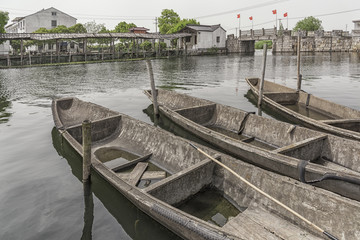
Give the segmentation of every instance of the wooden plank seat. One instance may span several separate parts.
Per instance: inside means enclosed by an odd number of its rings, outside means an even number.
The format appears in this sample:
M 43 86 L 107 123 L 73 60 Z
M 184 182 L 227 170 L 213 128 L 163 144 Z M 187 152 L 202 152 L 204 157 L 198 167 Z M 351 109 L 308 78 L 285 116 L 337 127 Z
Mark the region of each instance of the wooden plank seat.
M 162 179 L 166 178 L 166 172 L 164 171 L 145 171 L 141 177 L 140 180 L 147 180 Z M 124 181 L 128 181 L 130 177 L 130 173 L 118 173 L 116 174 L 124 180 Z
M 308 160 L 315 160 L 321 157 L 323 142 L 327 137 L 327 135 L 323 134 L 318 136 L 306 139 L 274 150 L 272 151 L 274 152 L 301 159 Z
M 131 161 L 129 161 L 122 159 L 116 159 L 104 163 L 105 165 L 106 166 L 115 172 L 125 168 L 130 167 L 140 162 L 142 162 L 148 160 L 152 155 L 152 153 L 149 154 L 138 158 Z
M 140 162 L 135 166 L 135 167 L 130 174 L 128 181 L 129 184 L 135 186 L 136 186 L 140 179 L 143 174 L 148 166 L 148 163 Z

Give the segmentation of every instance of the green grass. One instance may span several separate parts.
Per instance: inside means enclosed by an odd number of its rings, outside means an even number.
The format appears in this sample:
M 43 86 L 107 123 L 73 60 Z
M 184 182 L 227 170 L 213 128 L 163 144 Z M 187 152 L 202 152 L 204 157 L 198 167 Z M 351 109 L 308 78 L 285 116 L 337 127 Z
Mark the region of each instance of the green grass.
M 268 49 L 271 49 L 272 47 L 272 41 L 270 40 L 261 40 L 263 41 L 259 41 L 255 43 L 255 49 L 263 49 L 263 45 L 266 43 L 268 47 Z

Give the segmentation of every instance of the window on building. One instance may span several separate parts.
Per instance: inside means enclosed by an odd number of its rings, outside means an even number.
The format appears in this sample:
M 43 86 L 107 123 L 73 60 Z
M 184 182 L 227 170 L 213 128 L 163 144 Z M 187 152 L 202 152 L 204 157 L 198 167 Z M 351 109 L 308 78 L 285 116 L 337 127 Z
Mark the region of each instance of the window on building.
M 185 41 L 188 42 L 192 41 L 191 40 L 191 38 L 192 37 L 189 36 L 185 37 Z
M 220 36 L 217 36 L 216 41 L 218 43 L 220 43 Z
M 52 16 L 56 16 L 57 14 L 57 12 L 52 12 Z
M 54 27 L 58 26 L 57 25 L 57 21 L 56 20 L 52 20 L 51 22 L 51 26 Z

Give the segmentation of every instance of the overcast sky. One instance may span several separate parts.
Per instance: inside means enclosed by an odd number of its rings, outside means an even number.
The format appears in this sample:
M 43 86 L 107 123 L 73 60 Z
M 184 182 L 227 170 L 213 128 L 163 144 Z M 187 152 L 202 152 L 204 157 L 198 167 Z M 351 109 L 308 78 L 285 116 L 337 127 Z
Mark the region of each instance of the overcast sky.
M 286 29 L 287 21 L 283 16 L 286 11 L 288 14 L 288 26 L 290 30 L 295 26 L 296 22 L 307 16 L 314 16 L 320 19 L 325 30 L 329 30 L 338 29 L 351 31 L 354 25 L 352 20 L 360 20 L 360 0 L 241 0 L 224 0 L 220 1 L 186 0 L 104 0 L 100 1 L 78 0 L 38 0 L 34 1 L 28 0 L 1 0 L 0 5 L 0 10 L 9 12 L 10 21 L 16 17 L 22 17 L 36 12 L 44 8 L 54 7 L 76 18 L 78 23 L 85 23 L 91 21 L 98 23 L 104 23 L 108 29 L 113 29 L 120 21 L 132 22 L 139 26 L 149 28 L 151 32 L 155 32 L 155 17 L 160 17 L 162 9 L 172 9 L 179 14 L 180 18 L 196 18 L 202 24 L 210 25 L 217 24 L 221 24 L 228 34 L 235 33 L 235 29 L 239 27 L 239 20 L 236 15 L 240 13 L 240 26 L 242 30 L 247 30 L 251 28 L 251 22 L 248 17 L 253 16 L 254 29 L 265 28 L 270 28 L 274 26 L 276 17 L 271 11 L 277 9 L 277 19 L 283 18 L 282 23 Z

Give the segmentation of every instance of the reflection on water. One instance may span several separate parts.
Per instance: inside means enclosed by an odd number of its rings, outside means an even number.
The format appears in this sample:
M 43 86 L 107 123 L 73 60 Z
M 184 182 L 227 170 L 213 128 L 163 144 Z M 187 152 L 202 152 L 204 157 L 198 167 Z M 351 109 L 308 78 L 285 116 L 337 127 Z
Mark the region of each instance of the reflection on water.
M 11 107 L 11 102 L 9 101 L 4 97 L 0 97 L 0 124 L 8 122 L 12 114 L 9 110 Z

